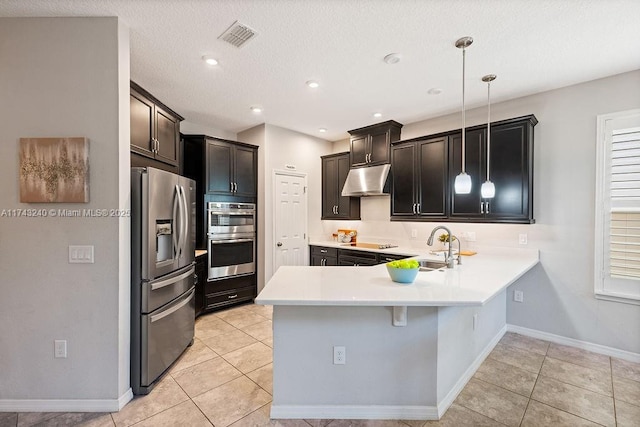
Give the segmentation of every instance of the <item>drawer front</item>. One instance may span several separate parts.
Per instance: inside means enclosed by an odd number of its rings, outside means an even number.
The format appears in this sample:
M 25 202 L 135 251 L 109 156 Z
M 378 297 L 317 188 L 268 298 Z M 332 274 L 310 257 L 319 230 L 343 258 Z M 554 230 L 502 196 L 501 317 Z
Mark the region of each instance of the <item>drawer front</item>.
M 140 386 L 145 387 L 150 386 L 183 352 L 193 339 L 194 335 L 195 313 L 195 291 L 193 288 L 183 296 L 151 313 L 142 315 L 141 343 L 147 343 L 141 345 Z M 136 367 L 134 371 L 138 372 Z
M 337 257 L 338 253 L 338 249 L 336 248 L 325 247 L 317 246 L 311 246 L 311 254 L 313 255 L 317 255 L 325 257 Z
M 207 280 L 205 286 L 205 295 L 217 294 L 223 292 L 257 285 L 257 279 L 255 274 L 250 275 L 240 276 L 216 280 Z
M 339 266 L 370 266 L 378 264 L 377 260 L 373 260 L 369 258 L 365 258 L 346 256 L 341 256 L 339 259 Z
M 387 254 L 379 254 L 379 263 L 386 263 L 391 261 L 403 259 L 410 258 L 413 256 L 411 255 L 407 255 Z
M 257 294 L 255 285 L 250 287 L 248 287 L 211 295 L 207 295 L 206 300 L 206 309 L 212 309 L 217 307 L 235 303 L 239 301 L 246 301 L 255 298 Z
M 373 252 L 359 251 L 349 250 L 345 249 L 341 249 L 339 253 L 339 258 L 341 259 L 344 257 L 350 257 L 357 258 L 362 261 L 367 260 L 371 260 L 375 265 L 378 261 L 378 254 Z

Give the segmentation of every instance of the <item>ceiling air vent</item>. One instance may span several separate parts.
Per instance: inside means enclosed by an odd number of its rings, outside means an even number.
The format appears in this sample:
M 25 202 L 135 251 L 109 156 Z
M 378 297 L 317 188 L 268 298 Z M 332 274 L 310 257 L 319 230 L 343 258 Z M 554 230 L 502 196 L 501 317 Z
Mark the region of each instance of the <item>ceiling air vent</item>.
M 247 42 L 256 36 L 257 34 L 255 31 L 246 25 L 239 22 L 240 21 L 235 21 L 229 28 L 218 37 L 220 39 L 227 42 L 236 47 L 241 47 Z

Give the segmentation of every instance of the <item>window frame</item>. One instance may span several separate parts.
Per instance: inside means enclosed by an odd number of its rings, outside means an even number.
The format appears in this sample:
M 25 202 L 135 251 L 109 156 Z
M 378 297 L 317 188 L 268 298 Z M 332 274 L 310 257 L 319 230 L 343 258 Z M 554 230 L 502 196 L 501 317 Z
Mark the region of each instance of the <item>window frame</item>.
M 594 247 L 594 290 L 595 298 L 605 300 L 636 305 L 640 305 L 640 281 L 637 292 L 630 294 L 622 294 L 605 288 L 606 265 L 608 261 L 605 245 L 607 241 L 605 234 L 609 232 L 610 222 L 604 223 L 611 208 L 611 193 L 607 185 L 611 169 L 608 159 L 611 151 L 612 132 L 615 128 L 608 129 L 614 120 L 640 118 L 640 108 L 612 113 L 597 115 L 596 142 L 596 172 L 595 195 L 595 224 Z

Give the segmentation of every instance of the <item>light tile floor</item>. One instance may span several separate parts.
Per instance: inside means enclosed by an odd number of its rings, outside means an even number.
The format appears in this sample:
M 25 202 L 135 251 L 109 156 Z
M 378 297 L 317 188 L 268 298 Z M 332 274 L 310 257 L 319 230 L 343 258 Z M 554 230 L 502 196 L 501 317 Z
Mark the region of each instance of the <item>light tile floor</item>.
M 269 420 L 272 388 L 272 308 L 250 304 L 203 316 L 197 319 L 195 341 L 148 396 L 137 397 L 117 413 L 0 413 L 0 427 L 17 426 L 88 426 L 93 427 L 134 426 L 228 426 L 339 427 L 518 426 L 537 427 L 546 426 L 597 426 L 640 427 L 640 364 L 626 361 L 511 333 L 507 333 L 478 370 L 440 421 L 295 420 Z

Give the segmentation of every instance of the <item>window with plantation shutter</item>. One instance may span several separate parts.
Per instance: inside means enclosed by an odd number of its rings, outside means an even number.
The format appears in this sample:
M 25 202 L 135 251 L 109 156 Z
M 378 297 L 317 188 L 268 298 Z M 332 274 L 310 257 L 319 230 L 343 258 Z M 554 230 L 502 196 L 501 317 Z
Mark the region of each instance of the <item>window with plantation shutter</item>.
M 598 116 L 597 155 L 595 261 L 595 297 L 640 305 L 640 110 L 623 112 Z

